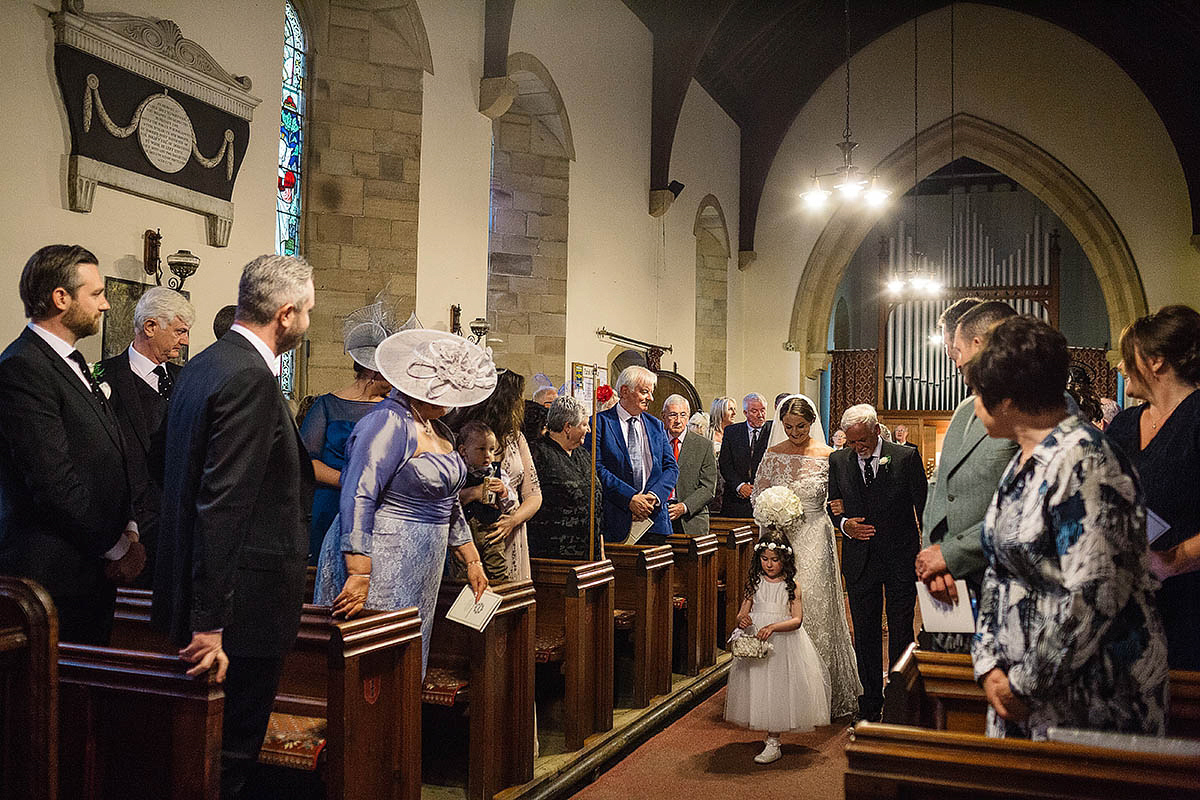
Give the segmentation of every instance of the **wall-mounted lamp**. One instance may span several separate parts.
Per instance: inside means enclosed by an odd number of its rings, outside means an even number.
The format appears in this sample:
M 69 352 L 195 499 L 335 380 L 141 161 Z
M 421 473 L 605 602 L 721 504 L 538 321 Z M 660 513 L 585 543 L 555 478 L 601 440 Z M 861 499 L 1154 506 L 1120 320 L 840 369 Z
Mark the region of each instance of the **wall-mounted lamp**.
M 144 270 L 147 275 L 154 276 L 157 285 L 161 286 L 162 271 L 160 255 L 160 249 L 162 236 L 159 230 L 147 229 L 144 233 L 144 253 L 143 262 Z
M 472 335 L 468 338 L 473 342 L 482 346 L 485 341 L 490 328 L 490 323 L 484 318 L 480 317 L 473 320 L 469 325 Z
M 187 250 L 180 250 L 166 258 L 167 264 L 174 276 L 168 280 L 169 287 L 177 291 L 183 292 L 184 282 L 196 272 L 200 265 L 200 258 Z

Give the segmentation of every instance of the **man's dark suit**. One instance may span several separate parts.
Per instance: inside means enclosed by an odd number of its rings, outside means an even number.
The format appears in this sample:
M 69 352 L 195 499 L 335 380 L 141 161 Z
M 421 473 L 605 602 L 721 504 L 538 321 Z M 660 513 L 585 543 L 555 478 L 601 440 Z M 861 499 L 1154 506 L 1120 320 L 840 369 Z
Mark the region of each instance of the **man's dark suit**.
M 883 441 L 876 477 L 868 488 L 865 484 L 857 453 L 849 447 L 830 455 L 829 500 L 843 500 L 844 514 L 831 516 L 839 531 L 843 519 L 861 517 L 876 529 L 871 539 L 859 540 L 843 535 L 842 564 L 854 627 L 854 642 L 859 675 L 865 689 L 860 702 L 860 714 L 872 719 L 882 707 L 882 628 L 883 592 L 886 587 L 890 662 L 894 665 L 912 640 L 916 594 L 914 562 L 921 543 L 917 521 L 924 510 L 928 487 L 919 455 L 914 448 Z
M 26 328 L 0 357 L 0 572 L 35 579 L 50 593 L 58 609 L 60 640 L 106 645 L 111 629 L 116 587 L 105 577 L 103 555 L 117 543 L 132 517 L 131 485 L 126 470 L 123 441 L 116 419 L 70 367 L 39 335 Z
M 135 517 L 139 527 L 140 539 L 146 550 L 146 567 L 134 585 L 144 588 L 151 588 L 157 545 L 161 496 L 161 463 L 151 468 L 151 451 L 156 452 L 155 461 L 162 458 L 162 437 L 167 405 L 167 400 L 132 371 L 127 350 L 100 362 L 103 378 L 112 386 L 112 404 L 125 441 L 129 476 L 140 499 L 135 504 Z M 167 361 L 165 368 L 173 381 L 177 381 L 182 367 Z
M 676 486 L 675 498 L 666 504 L 683 503 L 688 509 L 684 515 L 672 522 L 674 533 L 694 535 L 709 533 L 709 518 L 708 505 L 715 495 L 717 468 L 712 443 L 707 437 L 688 431 L 680 443 L 680 451 L 678 459 L 679 475 Z M 668 448 L 672 447 L 672 435 L 668 432 Z
M 752 452 L 750 444 L 750 427 L 744 422 L 728 425 L 723 432 L 718 466 L 724 481 L 721 516 L 729 518 L 751 518 L 753 513 L 750 499 L 738 497 L 737 487 L 743 483 L 753 485 L 758 466 L 769 444 L 772 421 L 768 419 L 762 427 Z
M 155 578 L 153 620 L 183 646 L 193 633 L 223 629 L 223 647 L 230 660 L 227 678 L 222 766 L 223 796 L 235 794 L 256 761 L 272 705 L 283 657 L 296 638 L 304 589 L 313 478 L 312 466 L 272 372 L 254 346 L 239 331 L 231 331 L 191 360 L 174 387 L 168 414 L 158 562 Z

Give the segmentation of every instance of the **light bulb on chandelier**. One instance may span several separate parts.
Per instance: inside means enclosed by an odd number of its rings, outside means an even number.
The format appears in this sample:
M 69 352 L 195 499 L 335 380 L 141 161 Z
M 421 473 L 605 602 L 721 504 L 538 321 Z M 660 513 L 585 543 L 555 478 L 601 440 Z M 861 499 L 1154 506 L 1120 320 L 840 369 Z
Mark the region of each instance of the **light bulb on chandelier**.
M 821 186 L 820 177 L 831 177 L 836 179 L 834 186 L 842 203 L 853 203 L 861 197 L 869 208 L 881 208 L 892 192 L 883 185 L 876 170 L 868 181 L 852 162 L 852 152 L 859 144 L 852 140 L 850 122 L 850 21 L 849 0 L 845 1 L 845 74 L 846 80 L 845 103 L 845 125 L 841 141 L 836 146 L 842 151 L 842 164 L 829 172 L 813 174 L 812 183 L 809 190 L 799 195 L 810 210 L 821 210 L 832 193 Z

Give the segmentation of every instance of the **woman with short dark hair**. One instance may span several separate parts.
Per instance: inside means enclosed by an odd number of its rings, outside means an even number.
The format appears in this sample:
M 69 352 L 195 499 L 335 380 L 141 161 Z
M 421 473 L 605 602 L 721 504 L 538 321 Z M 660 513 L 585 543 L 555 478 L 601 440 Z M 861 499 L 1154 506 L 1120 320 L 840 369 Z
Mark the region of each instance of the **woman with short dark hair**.
M 1009 318 L 993 328 L 982 350 L 966 366 L 967 381 L 975 393 L 975 412 L 991 437 L 1012 439 L 1020 448 L 1005 472 L 985 518 L 981 536 L 988 565 L 983 581 L 973 653 L 975 673 L 989 700 L 987 735 L 1045 738 L 1048 727 L 1057 726 L 1164 735 L 1168 667 L 1165 638 L 1153 598 L 1154 581 L 1148 573 L 1144 507 L 1137 477 L 1124 454 L 1082 417 L 1068 413 L 1064 396 L 1070 355 L 1063 334 L 1029 315 Z
M 1186 306 L 1174 305 L 1134 321 L 1123 333 L 1120 343 L 1127 395 L 1146 402 L 1116 415 L 1106 432 L 1123 447 L 1140 473 L 1146 493 L 1146 506 L 1170 527 L 1151 544 L 1150 568 L 1163 582 L 1156 599 L 1166 630 L 1170 667 L 1200 671 L 1200 570 L 1200 498 L 1194 489 L 1200 485 L 1200 391 L 1200 313 Z
M 590 537 L 591 491 L 596 491 L 596 508 L 600 506 L 600 485 L 592 480 L 592 462 L 589 450 L 580 446 L 590 429 L 588 416 L 582 403 L 570 396 L 560 396 L 548 408 L 545 434 L 530 443 L 532 458 L 538 474 L 543 501 L 541 508 L 527 523 L 530 552 L 533 556 L 585 560 L 589 558 Z

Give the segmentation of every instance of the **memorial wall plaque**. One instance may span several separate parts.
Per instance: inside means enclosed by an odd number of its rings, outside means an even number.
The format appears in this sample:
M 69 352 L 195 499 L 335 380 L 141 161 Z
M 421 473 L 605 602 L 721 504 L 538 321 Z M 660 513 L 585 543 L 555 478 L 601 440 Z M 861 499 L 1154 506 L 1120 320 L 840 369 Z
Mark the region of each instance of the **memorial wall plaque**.
M 71 151 L 68 163 L 68 200 L 71 211 L 90 212 L 97 183 L 201 213 L 206 217 L 209 245 L 226 246 L 233 218 L 232 195 L 237 173 L 247 148 L 253 110 L 261 101 L 250 94 L 250 78 L 233 76 L 218 65 L 200 45 L 185 38 L 173 21 L 117 13 L 85 14 L 82 0 L 64 0 L 62 11 L 52 15 L 55 32 L 55 67 L 71 134 Z

